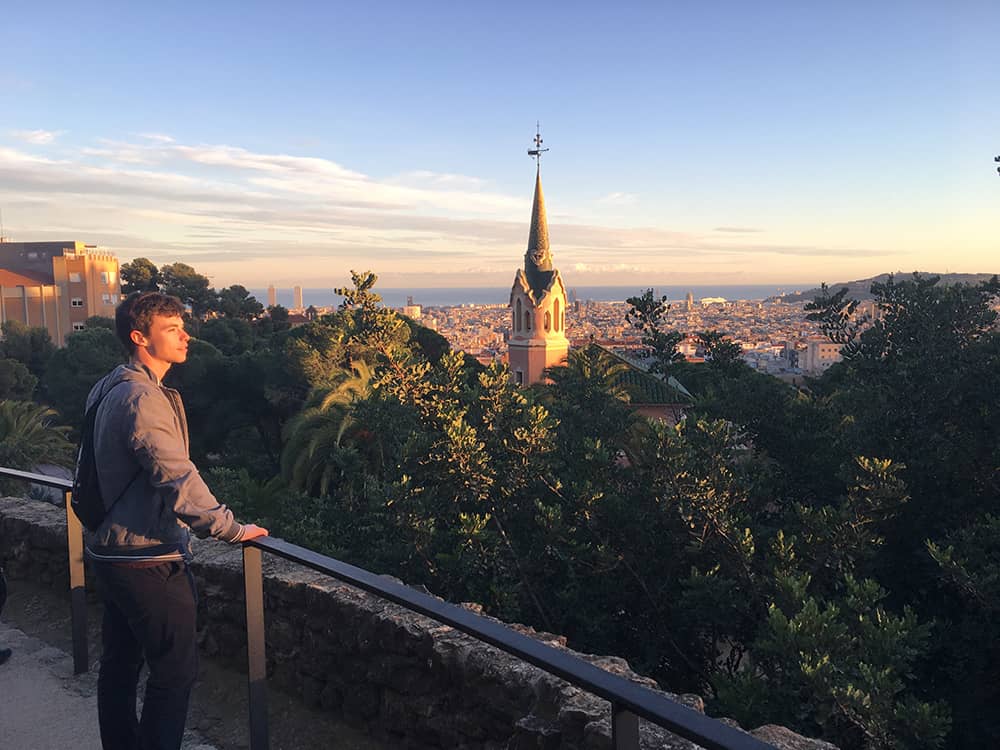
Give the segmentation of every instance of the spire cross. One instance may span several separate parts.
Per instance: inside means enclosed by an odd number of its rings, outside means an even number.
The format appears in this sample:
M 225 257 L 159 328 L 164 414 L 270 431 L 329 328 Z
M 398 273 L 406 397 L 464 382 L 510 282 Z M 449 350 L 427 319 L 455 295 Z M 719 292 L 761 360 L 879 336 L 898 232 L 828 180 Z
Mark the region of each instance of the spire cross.
M 536 148 L 528 150 L 528 155 L 533 158 L 535 158 L 539 168 L 540 168 L 540 162 L 541 154 L 548 151 L 548 148 L 540 148 L 543 141 L 540 135 L 540 124 L 536 121 L 536 135 L 533 140 Z

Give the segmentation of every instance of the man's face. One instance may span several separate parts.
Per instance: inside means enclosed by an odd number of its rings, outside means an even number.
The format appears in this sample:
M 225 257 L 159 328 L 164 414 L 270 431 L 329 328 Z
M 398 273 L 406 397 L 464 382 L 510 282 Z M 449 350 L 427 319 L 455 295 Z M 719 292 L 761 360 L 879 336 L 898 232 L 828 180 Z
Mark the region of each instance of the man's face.
M 187 359 L 188 345 L 191 336 L 184 330 L 184 320 L 179 316 L 173 316 L 153 315 L 148 335 L 139 333 L 141 341 L 135 341 L 139 345 L 145 347 L 147 355 L 153 360 L 167 364 L 183 363 Z

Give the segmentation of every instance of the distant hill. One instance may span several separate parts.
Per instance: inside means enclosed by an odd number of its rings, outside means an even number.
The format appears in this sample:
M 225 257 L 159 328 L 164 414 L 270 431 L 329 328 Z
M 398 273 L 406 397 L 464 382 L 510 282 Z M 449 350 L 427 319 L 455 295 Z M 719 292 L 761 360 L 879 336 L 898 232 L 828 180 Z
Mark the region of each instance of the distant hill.
M 848 297 L 860 300 L 869 300 L 874 297 L 870 292 L 870 288 L 873 282 L 886 282 L 891 274 L 885 273 L 872 278 L 836 283 L 828 283 L 828 288 L 832 294 L 844 287 L 848 287 Z M 975 285 L 991 279 L 994 274 L 962 274 L 958 273 L 938 274 L 920 271 L 920 275 L 925 277 L 934 276 L 940 276 L 940 284 L 945 285 L 966 284 Z M 820 286 L 809 290 L 774 297 L 773 299 L 785 302 L 810 301 L 821 293 Z M 899 281 L 912 278 L 912 273 L 896 272 L 894 276 Z

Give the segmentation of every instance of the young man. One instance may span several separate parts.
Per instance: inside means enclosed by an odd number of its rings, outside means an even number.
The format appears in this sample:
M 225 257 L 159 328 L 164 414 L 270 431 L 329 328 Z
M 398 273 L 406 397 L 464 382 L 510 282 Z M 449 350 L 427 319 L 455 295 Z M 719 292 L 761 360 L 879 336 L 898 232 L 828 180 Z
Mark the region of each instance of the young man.
M 130 353 L 130 361 L 112 371 L 94 386 L 87 400 L 87 408 L 100 399 L 95 425 L 95 456 L 100 484 L 109 512 L 96 532 L 87 535 L 86 545 L 105 607 L 98 691 L 99 722 L 104 750 L 177 750 L 181 745 L 191 689 L 197 673 L 196 608 L 197 594 L 188 563 L 191 557 L 189 532 L 235 544 L 268 534 L 265 528 L 237 523 L 232 513 L 213 496 L 189 458 L 187 421 L 179 393 L 161 383 L 172 364 L 185 362 L 190 337 L 185 331 L 180 300 L 154 291 L 129 296 L 116 310 L 117 334 Z M 141 719 L 136 718 L 136 691 L 142 663 L 149 667 Z

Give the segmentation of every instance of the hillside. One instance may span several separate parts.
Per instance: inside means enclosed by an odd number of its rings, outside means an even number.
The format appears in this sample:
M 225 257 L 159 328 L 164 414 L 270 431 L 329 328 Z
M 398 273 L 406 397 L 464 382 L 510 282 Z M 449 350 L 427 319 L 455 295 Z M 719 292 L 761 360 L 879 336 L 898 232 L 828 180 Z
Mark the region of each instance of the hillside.
M 828 284 L 830 291 L 835 292 L 844 287 L 848 287 L 848 296 L 855 299 L 864 300 L 872 299 L 870 288 L 873 282 L 886 282 L 891 274 L 885 273 L 871 278 Z M 985 273 L 981 274 L 965 274 L 961 273 L 935 274 L 931 272 L 917 271 L 922 276 L 940 276 L 940 284 L 948 286 L 958 284 L 974 285 L 989 280 L 994 274 Z M 818 286 L 811 289 L 784 295 L 772 298 L 783 302 L 808 301 L 813 299 L 820 294 L 821 288 Z M 898 281 L 910 278 L 913 274 L 897 271 L 894 275 Z

